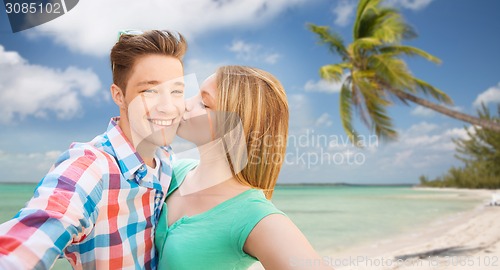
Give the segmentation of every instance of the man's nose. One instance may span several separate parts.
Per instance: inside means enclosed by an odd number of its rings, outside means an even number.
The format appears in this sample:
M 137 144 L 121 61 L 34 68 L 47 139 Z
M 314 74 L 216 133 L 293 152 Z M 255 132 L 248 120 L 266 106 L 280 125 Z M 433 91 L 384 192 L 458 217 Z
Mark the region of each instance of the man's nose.
M 168 93 L 162 93 L 160 96 L 156 107 L 158 111 L 167 113 L 172 111 L 173 110 L 175 111 L 176 109 L 173 103 L 173 101 L 171 95 Z

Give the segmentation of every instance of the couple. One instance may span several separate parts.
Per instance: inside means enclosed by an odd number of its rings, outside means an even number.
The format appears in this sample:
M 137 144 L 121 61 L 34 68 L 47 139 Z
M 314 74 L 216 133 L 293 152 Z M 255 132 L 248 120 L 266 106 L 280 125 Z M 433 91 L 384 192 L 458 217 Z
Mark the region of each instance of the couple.
M 111 89 L 112 98 L 119 108 L 121 117 L 112 118 L 106 132 L 88 143 L 75 143 L 63 153 L 37 187 L 34 196 L 12 220 L 0 225 L 0 269 L 49 269 L 60 255 L 66 257 L 75 269 L 245 269 L 258 260 L 268 269 L 324 269 L 320 258 L 303 235 L 291 221 L 269 201 L 284 157 L 288 127 L 288 105 L 283 87 L 271 74 L 255 68 L 236 66 L 221 67 L 203 83 L 198 95 L 185 102 L 182 58 L 187 48 L 186 40 L 180 34 L 154 30 L 146 32 L 123 32 L 111 52 L 113 82 Z M 197 145 L 201 160 L 176 160 L 169 145 L 177 133 L 181 137 Z M 314 265 L 291 265 L 298 261 L 315 261 Z

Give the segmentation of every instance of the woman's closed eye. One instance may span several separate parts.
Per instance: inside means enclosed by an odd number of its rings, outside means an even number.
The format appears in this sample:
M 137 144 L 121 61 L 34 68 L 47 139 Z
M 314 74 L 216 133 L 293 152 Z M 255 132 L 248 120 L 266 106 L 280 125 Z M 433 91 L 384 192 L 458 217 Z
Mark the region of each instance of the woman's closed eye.
M 205 109 L 209 109 L 209 106 L 206 105 L 202 102 L 199 103 L 202 108 Z

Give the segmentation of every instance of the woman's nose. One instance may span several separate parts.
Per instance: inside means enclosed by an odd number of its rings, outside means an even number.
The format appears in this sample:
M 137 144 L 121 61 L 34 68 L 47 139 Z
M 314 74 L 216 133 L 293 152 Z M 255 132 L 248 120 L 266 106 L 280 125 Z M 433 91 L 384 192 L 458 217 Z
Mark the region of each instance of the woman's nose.
M 195 103 L 195 98 L 194 97 L 187 99 L 185 102 L 186 113 L 187 112 L 191 112 L 193 110 Z

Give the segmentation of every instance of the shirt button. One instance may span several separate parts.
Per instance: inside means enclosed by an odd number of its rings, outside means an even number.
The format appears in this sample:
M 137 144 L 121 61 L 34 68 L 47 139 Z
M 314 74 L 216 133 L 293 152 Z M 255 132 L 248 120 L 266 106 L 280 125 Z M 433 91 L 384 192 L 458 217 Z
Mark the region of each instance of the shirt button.
M 141 170 L 141 172 L 145 170 L 145 168 L 143 164 L 139 169 L 140 172 Z

